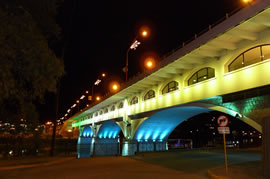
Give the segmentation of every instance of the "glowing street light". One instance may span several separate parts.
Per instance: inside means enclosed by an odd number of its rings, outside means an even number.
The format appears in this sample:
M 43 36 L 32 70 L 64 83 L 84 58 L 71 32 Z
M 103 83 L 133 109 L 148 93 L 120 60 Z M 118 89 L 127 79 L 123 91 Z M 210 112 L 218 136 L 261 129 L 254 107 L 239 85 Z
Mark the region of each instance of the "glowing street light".
M 141 43 L 137 40 L 138 36 L 137 34 L 136 36 L 132 42 L 131 46 L 127 49 L 126 54 L 126 65 L 123 69 L 123 70 L 126 74 L 126 82 L 128 79 L 128 55 L 130 50 L 133 49 L 131 50 L 136 50 L 136 49 Z M 142 37 L 147 37 L 149 34 L 149 28 L 145 27 L 142 27 L 140 30 L 139 36 L 140 35 Z
M 151 69 L 155 67 L 155 59 L 151 57 L 147 57 L 149 58 L 146 58 L 145 62 L 145 66 L 147 69 Z
M 136 49 L 141 43 L 139 41 L 135 40 L 130 47 L 130 49 L 136 50 Z
M 98 78 L 94 84 L 95 85 L 100 85 L 98 84 L 102 81 L 99 79 Z
M 85 98 L 85 95 L 82 95 L 80 98 L 81 100 Z
M 141 34 L 143 37 L 147 37 L 148 35 L 148 31 L 144 30 L 141 32 Z
M 119 87 L 115 84 L 112 86 L 113 90 L 117 90 L 118 88 Z
M 100 101 L 101 98 L 98 96 L 96 98 L 97 101 Z
M 103 80 L 99 79 L 99 76 L 98 78 L 92 86 L 92 87 L 91 91 L 92 89 L 91 93 L 92 91 L 91 96 L 88 97 L 88 100 L 93 100 L 94 98 L 94 88 L 95 84 L 97 87 L 102 81 Z M 100 76 L 103 78 L 107 77 L 106 76 L 106 73 L 102 73 Z
M 253 1 L 251 0 L 241 0 L 245 3 L 251 3 Z
M 111 88 L 113 92 L 117 92 L 119 90 L 120 86 L 117 82 L 114 82 L 111 86 Z

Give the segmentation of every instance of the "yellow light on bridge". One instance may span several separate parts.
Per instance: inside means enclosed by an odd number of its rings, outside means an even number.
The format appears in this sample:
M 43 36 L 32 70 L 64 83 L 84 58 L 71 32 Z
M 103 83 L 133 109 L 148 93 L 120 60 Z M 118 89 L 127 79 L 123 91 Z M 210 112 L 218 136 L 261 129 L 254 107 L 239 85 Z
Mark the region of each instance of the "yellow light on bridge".
M 243 3 L 247 4 L 252 2 L 254 0 L 242 0 Z
M 114 93 L 118 91 L 120 88 L 120 84 L 116 81 L 114 81 L 109 84 L 109 88 L 110 92 Z
M 147 65 L 150 69 L 153 65 L 153 62 L 152 61 L 148 61 L 147 64 Z
M 113 90 L 117 90 L 118 88 L 118 87 L 115 83 L 113 86 Z
M 146 58 L 145 62 L 145 66 L 147 69 L 151 69 L 155 67 L 155 59 L 153 57 L 149 57 L 147 58 Z

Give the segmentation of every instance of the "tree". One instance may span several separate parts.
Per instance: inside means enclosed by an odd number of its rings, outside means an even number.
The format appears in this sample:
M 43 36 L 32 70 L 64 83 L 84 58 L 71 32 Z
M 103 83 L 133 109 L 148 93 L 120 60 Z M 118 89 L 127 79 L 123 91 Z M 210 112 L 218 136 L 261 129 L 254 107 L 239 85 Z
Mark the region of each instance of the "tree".
M 0 99 L 0 115 L 1 120 L 13 120 L 33 116 L 33 118 L 37 118 L 36 112 L 33 103 L 36 102 L 42 102 L 45 94 L 48 92 L 56 92 L 56 87 L 58 82 L 64 73 L 64 68 L 63 61 L 55 56 L 55 52 L 50 48 L 57 39 L 60 31 L 58 25 L 53 21 L 56 10 L 55 0 L 23 0 L 17 1 L 13 0 L 1 1 L 0 16 Z

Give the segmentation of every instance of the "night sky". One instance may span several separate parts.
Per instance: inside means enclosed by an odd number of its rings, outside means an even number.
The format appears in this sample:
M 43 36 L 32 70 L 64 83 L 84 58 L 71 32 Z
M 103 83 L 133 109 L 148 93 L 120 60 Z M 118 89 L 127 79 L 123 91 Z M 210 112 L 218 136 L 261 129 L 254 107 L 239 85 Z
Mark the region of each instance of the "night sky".
M 108 85 L 109 81 L 114 80 L 121 82 L 125 81 L 125 73 L 121 70 L 125 65 L 125 58 L 126 52 L 138 32 L 140 27 L 146 25 L 151 29 L 150 37 L 141 41 L 141 45 L 134 51 L 129 51 L 129 77 L 143 71 L 143 58 L 149 54 L 155 54 L 158 61 L 162 61 L 162 56 L 180 46 L 183 42 L 192 38 L 196 34 L 207 28 L 209 24 L 213 24 L 223 17 L 224 17 L 226 12 L 230 12 L 243 6 L 241 0 L 207 0 L 203 1 L 193 0 L 147 1 L 132 1 L 128 0 L 124 1 L 116 0 L 112 1 L 98 0 L 100 1 L 79 0 L 66 0 L 63 5 L 59 7 L 59 11 L 57 20 L 61 27 L 65 43 L 67 43 L 64 60 L 66 73 L 61 82 L 59 114 L 59 118 L 63 116 L 66 112 L 86 90 L 90 90 L 100 73 L 106 72 L 109 77 L 94 90 L 101 94 L 108 91 Z M 47 120 L 52 120 L 55 115 L 55 94 L 47 94 L 45 104 L 38 107 L 42 121 Z

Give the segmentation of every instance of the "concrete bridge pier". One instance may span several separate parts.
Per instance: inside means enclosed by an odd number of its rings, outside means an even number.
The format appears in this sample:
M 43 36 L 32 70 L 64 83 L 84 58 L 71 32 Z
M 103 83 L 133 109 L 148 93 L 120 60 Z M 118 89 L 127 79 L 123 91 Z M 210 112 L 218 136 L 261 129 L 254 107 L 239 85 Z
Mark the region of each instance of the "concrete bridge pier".
M 167 142 L 166 140 L 162 141 L 155 141 L 151 140 L 145 141 L 139 141 L 139 142 L 136 140 L 125 140 L 122 145 L 122 156 L 134 155 L 138 152 L 150 152 L 159 151 L 163 151 L 167 150 Z
M 270 177 L 270 116 L 263 118 L 263 174 L 265 179 L 269 179 Z

